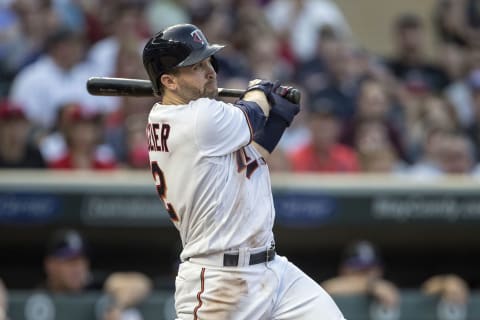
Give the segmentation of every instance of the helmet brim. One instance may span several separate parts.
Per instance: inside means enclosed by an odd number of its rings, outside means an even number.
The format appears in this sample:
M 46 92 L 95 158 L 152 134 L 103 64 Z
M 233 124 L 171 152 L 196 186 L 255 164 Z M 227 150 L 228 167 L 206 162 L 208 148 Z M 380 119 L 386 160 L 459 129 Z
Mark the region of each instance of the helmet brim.
M 213 55 L 225 47 L 225 45 L 211 44 L 213 45 L 208 45 L 204 50 L 193 52 L 183 61 L 176 66 L 178 67 L 183 67 L 193 65 Z

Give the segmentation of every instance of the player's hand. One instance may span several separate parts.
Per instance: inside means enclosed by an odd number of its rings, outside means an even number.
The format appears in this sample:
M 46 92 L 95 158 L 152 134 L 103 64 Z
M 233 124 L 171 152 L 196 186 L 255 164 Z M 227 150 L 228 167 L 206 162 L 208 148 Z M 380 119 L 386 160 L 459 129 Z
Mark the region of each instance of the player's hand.
M 272 93 L 275 85 L 276 84 L 270 81 L 258 79 L 255 79 L 250 81 L 246 90 L 245 93 L 255 90 L 259 90 L 263 92 L 267 98 L 269 104 L 273 104 L 272 98 L 273 100 Z
M 277 81 L 272 88 L 271 94 L 273 101 L 270 113 L 276 114 L 286 121 L 287 124 L 290 125 L 294 118 L 300 111 L 300 107 L 299 103 L 293 103 L 286 98 L 288 91 L 290 87 L 280 87 L 280 83 Z

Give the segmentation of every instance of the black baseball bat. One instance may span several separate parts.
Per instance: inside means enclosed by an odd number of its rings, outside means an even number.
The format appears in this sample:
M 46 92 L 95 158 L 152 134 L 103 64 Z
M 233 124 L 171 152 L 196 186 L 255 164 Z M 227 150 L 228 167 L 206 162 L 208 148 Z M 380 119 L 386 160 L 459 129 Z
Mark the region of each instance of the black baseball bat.
M 105 77 L 104 77 L 92 77 L 88 79 L 86 84 L 87 90 L 90 94 L 100 96 L 122 96 L 145 97 L 154 95 L 151 81 L 147 80 L 139 79 Z M 284 93 L 285 98 L 294 103 L 299 103 L 301 98 L 300 91 L 291 87 L 280 87 L 287 93 Z M 218 88 L 218 95 L 221 97 L 241 97 L 246 91 L 241 89 L 222 88 Z

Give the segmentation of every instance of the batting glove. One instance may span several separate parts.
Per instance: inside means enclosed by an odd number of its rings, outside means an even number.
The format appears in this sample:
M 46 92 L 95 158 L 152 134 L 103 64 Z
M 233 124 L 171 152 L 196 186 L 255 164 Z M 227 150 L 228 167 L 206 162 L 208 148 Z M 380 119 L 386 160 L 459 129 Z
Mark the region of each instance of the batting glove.
M 248 86 L 244 94 L 241 98 L 242 99 L 245 94 L 250 91 L 257 90 L 259 90 L 263 92 L 267 98 L 269 104 L 272 104 L 273 102 L 272 92 L 276 84 L 270 81 L 258 79 L 257 79 L 250 81 Z
M 271 96 L 273 100 L 271 107 L 270 113 L 278 116 L 282 118 L 287 124 L 289 126 L 293 120 L 295 116 L 299 113 L 300 109 L 300 105 L 297 103 L 293 103 L 285 98 L 288 91 L 288 89 L 279 90 L 280 85 L 277 81 L 272 89 Z

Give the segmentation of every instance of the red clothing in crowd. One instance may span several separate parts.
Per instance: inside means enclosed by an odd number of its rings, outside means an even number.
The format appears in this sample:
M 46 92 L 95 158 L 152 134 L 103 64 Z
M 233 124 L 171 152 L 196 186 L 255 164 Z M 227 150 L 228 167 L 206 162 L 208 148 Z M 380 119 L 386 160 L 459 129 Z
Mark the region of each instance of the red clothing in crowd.
M 91 160 L 90 169 L 97 170 L 109 170 L 117 168 L 117 162 L 113 159 L 101 159 L 95 158 Z M 78 169 L 74 165 L 72 161 L 71 155 L 68 153 L 62 157 L 54 161 L 49 163 L 49 167 L 53 169 Z
M 354 150 L 346 146 L 339 144 L 332 146 L 329 151 L 327 156 L 325 157 L 316 153 L 312 145 L 308 143 L 307 145 L 299 149 L 290 156 L 291 167 L 294 172 L 324 172 L 331 173 L 352 172 L 356 172 L 360 171 L 357 157 Z

